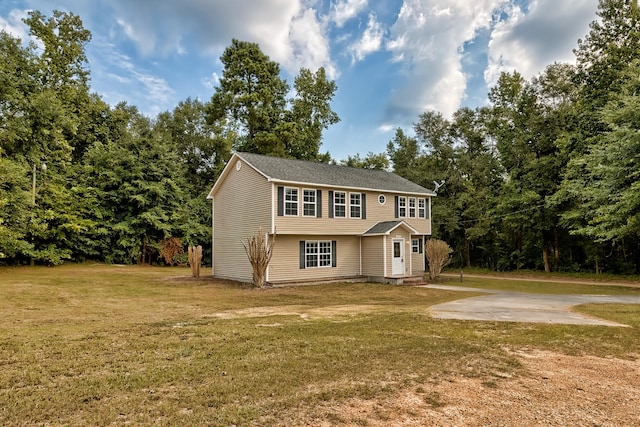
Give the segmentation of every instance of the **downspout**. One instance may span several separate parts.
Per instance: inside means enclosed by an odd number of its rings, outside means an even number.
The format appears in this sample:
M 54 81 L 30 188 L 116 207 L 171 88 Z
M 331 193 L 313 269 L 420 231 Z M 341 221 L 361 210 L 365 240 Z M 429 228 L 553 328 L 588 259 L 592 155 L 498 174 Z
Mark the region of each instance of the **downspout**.
M 362 276 L 362 236 L 359 236 L 359 276 Z
M 383 237 L 383 277 L 387 277 L 387 236 L 386 233 Z
M 214 206 L 215 202 L 213 201 L 215 200 L 212 196 L 211 201 L 211 275 L 213 276 L 215 272 L 215 267 L 213 259 L 214 259 L 215 247 L 215 222 L 214 218 L 215 212 Z

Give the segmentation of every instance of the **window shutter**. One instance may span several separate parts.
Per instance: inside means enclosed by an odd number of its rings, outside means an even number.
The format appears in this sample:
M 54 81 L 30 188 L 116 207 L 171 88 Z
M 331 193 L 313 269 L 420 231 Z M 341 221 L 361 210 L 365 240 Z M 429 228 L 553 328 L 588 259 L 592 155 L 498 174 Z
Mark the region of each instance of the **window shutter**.
M 426 219 L 430 219 L 430 199 L 428 198 L 426 199 L 425 200 L 425 213 Z
M 299 268 L 301 269 L 305 269 L 305 241 L 300 241 L 299 244 L 300 249 L 299 258 L 300 263 L 299 264 Z
M 420 236 L 420 239 L 417 241 L 419 242 L 418 247 L 418 253 L 423 253 L 423 242 L 424 236 Z
M 317 218 L 321 218 L 322 216 L 322 192 L 321 190 L 317 190 L 316 193 L 317 204 L 316 209 L 316 216 Z
M 366 219 L 366 195 L 367 194 L 363 193 L 361 195 L 361 201 L 362 205 L 361 210 L 361 217 L 362 219 Z
M 395 218 L 399 218 L 399 196 L 396 195 L 394 199 L 395 201 L 394 207 L 395 213 Z
M 328 205 L 329 209 L 328 212 L 328 216 L 329 218 L 333 218 L 334 216 L 333 209 L 334 211 L 334 193 L 331 189 L 328 193 L 329 193 L 329 198 Z
M 331 243 L 332 257 L 332 267 L 337 267 L 337 243 L 334 239 Z
M 284 214 L 284 187 L 282 186 L 278 186 L 277 193 L 277 215 L 279 216 L 283 216 Z

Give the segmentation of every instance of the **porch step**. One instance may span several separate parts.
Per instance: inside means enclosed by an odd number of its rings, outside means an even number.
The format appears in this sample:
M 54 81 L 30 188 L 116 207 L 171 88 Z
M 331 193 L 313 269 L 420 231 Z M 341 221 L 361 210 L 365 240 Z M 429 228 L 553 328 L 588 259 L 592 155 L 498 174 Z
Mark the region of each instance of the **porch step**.
M 405 276 L 401 277 L 386 277 L 381 280 L 377 280 L 387 284 L 407 286 L 412 286 L 425 285 L 426 283 L 422 276 Z
M 407 286 L 414 286 L 425 285 L 426 283 L 423 278 L 422 276 L 412 276 L 408 277 L 404 277 L 402 280 L 402 285 Z

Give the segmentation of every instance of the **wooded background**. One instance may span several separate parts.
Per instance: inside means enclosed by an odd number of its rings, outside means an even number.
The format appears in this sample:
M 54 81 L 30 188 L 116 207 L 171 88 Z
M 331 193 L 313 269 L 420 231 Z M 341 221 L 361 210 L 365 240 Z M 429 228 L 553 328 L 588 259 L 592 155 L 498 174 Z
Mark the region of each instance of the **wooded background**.
M 127 103 L 110 106 L 89 89 L 90 73 L 84 48 L 92 38 L 77 15 L 57 11 L 48 18 L 35 10 L 25 21 L 40 44 L 28 43 L 0 31 L 0 264 L 15 264 L 94 260 L 112 263 L 163 263 L 162 246 L 178 238 L 183 246 L 203 244 L 206 261 L 210 252 L 211 214 L 206 195 L 234 150 L 334 163 L 329 152 L 321 153 L 322 132 L 340 119 L 330 106 L 337 87 L 322 70 L 301 69 L 291 88 L 280 75 L 280 65 L 264 55 L 257 44 L 234 40 L 221 57 L 225 71 L 209 101 L 186 99 L 171 110 L 149 118 Z M 475 109 L 461 108 L 450 119 L 435 111 L 426 111 L 417 118 L 413 129 L 398 129 L 383 153 L 355 154 L 337 163 L 364 168 L 385 168 L 428 188 L 445 181 L 433 203 L 433 235 L 452 245 L 454 265 L 503 270 L 587 271 L 640 274 L 640 18 L 636 0 L 599 0 L 598 18 L 575 47 L 576 65 L 552 63 L 539 75 L 527 81 L 517 71 L 503 74 L 488 94 L 489 104 Z

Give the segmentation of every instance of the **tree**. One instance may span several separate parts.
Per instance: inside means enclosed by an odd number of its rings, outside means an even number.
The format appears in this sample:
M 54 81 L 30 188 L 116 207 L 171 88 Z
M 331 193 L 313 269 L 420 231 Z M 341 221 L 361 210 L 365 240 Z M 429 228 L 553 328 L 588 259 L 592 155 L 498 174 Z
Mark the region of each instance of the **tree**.
M 223 75 L 207 109 L 207 119 L 209 123 L 226 128 L 226 132 L 236 138 L 232 147 L 238 150 L 276 156 L 318 161 L 327 161 L 331 158 L 328 154 L 320 155 L 319 150 L 322 140 L 322 132 L 329 126 L 338 122 L 340 117 L 329 107 L 337 87 L 335 81 L 328 80 L 324 68 L 319 68 L 315 73 L 308 69 L 302 68 L 294 83 L 295 95 L 290 100 L 285 99 L 289 89 L 288 83 L 280 77 L 280 66 L 261 51 L 258 44 L 234 40 L 222 55 L 221 60 L 224 65 Z
M 230 157 L 233 137 L 222 126 L 207 122 L 206 115 L 207 105 L 199 100 L 188 98 L 177 105 L 172 112 L 161 113 L 154 124 L 154 131 L 166 139 L 168 143 L 175 144 L 175 149 L 181 163 L 185 166 L 186 180 L 189 184 L 189 190 L 192 197 L 200 196 L 204 191 L 208 191 L 222 171 Z
M 303 67 L 294 81 L 295 97 L 290 100 L 291 106 L 290 112 L 285 116 L 288 122 L 295 124 L 297 131 L 287 145 L 286 156 L 294 158 L 308 160 L 319 160 L 319 153 L 323 130 L 340 121 L 338 114 L 331 109 L 330 103 L 337 89 L 336 83 L 327 79 L 325 68 L 321 67 L 314 73 Z
M 554 205 L 548 203 L 548 199 L 554 195 L 558 188 L 566 161 L 561 154 L 557 142 L 563 130 L 553 103 L 545 102 L 541 92 L 555 93 L 551 87 L 546 87 L 547 82 L 558 81 L 550 77 L 549 68 L 546 76 L 538 80 L 539 86 L 525 81 L 519 73 L 503 74 L 500 78 L 496 87 L 492 88 L 489 95 L 492 105 L 490 128 L 500 154 L 500 159 L 506 174 L 506 182 L 502 190 L 495 214 L 504 218 L 502 223 L 511 229 L 510 233 L 515 234 L 516 247 L 514 261 L 516 269 L 522 265 L 522 260 L 529 258 L 523 251 L 530 250 L 541 251 L 543 267 L 547 273 L 551 271 L 550 249 L 554 243 L 559 241 L 554 236 L 558 231 L 559 213 Z M 538 242 L 529 248 L 522 243 Z M 558 254 L 560 250 L 556 247 L 553 254 Z M 559 261 L 555 259 L 556 268 Z M 529 266 L 536 268 L 535 264 Z
M 367 169 L 373 169 L 388 170 L 390 166 L 389 160 L 385 153 L 380 153 L 376 154 L 370 151 L 364 158 L 361 158 L 359 154 L 351 155 L 348 156 L 347 159 L 341 161 L 340 164 L 346 166 Z
M 626 238 L 640 239 L 640 98 L 638 94 L 640 89 L 640 61 L 636 61 L 627 71 L 628 78 L 620 93 L 601 110 L 602 120 L 610 130 L 595 139 L 587 153 L 573 159 L 565 178 L 564 189 L 569 198 L 576 201 L 581 208 L 567 211 L 563 217 L 575 233 L 588 236 L 598 241 L 620 243 Z
M 282 120 L 286 105 L 286 95 L 290 87 L 280 76 L 280 66 L 261 51 L 257 44 L 233 39 L 231 46 L 226 48 L 221 58 L 224 68 L 220 83 L 212 97 L 208 113 L 210 123 L 222 122 L 226 121 L 240 132 L 234 148 L 244 151 L 283 156 L 285 148 L 274 132 Z
M 181 237 L 175 232 L 178 226 L 175 216 L 185 204 L 184 184 L 180 181 L 183 175 L 173 146 L 153 132 L 150 120 L 138 112 L 137 108 L 120 104 L 113 110 L 113 116 L 119 125 L 121 136 L 114 140 L 95 144 L 86 155 L 86 167 L 89 175 L 87 179 L 95 183 L 101 193 L 100 208 L 107 215 L 102 220 L 110 230 L 109 249 L 104 251 L 108 262 L 140 263 L 150 263 L 159 253 L 159 242 L 171 236 Z

